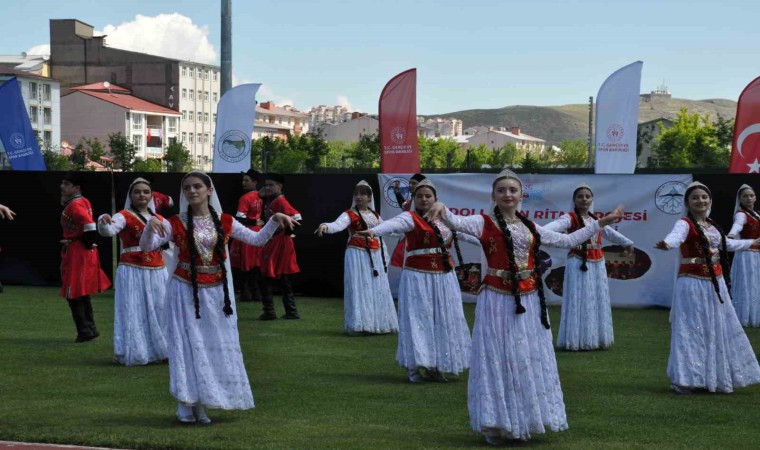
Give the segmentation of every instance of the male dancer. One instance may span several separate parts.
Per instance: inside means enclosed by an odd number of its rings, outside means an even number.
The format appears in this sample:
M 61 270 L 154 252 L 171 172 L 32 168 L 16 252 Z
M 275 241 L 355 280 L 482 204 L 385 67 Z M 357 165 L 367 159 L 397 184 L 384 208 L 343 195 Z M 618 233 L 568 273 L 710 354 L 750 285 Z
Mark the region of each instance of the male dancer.
M 233 271 L 233 278 L 236 285 L 240 287 L 241 295 L 240 302 L 261 301 L 260 281 L 261 275 L 261 260 L 262 248 L 248 245 L 236 239 L 231 245 L 230 254 L 230 260 Z M 241 223 L 253 231 L 259 231 L 265 223 L 261 220 L 263 209 L 263 203 L 258 191 L 258 187 L 261 174 L 254 169 L 250 169 L 242 175 L 242 186 L 245 193 L 239 200 L 237 212 L 235 218 Z
M 78 172 L 68 172 L 60 183 L 61 201 L 64 207 L 60 221 L 63 232 L 61 259 L 62 286 L 59 294 L 67 299 L 77 330 L 76 343 L 86 342 L 99 336 L 94 320 L 90 294 L 100 292 L 108 288 L 111 284 L 100 266 L 99 255 L 95 241 L 97 234 L 95 221 L 93 217 L 91 203 L 81 195 L 82 177 Z
M 262 259 L 263 291 L 262 296 L 263 312 L 259 318 L 264 321 L 278 319 L 274 307 L 272 288 L 275 280 L 279 280 L 283 293 L 283 304 L 286 312 L 282 319 L 300 319 L 295 300 L 289 275 L 300 272 L 296 259 L 296 254 L 292 234 L 287 230 L 279 229 L 264 248 Z M 265 176 L 265 183 L 266 203 L 264 207 L 264 219 L 265 223 L 273 214 L 280 212 L 289 215 L 297 220 L 301 220 L 301 214 L 291 206 L 282 193 L 284 182 L 284 177 L 276 173 L 270 173 Z

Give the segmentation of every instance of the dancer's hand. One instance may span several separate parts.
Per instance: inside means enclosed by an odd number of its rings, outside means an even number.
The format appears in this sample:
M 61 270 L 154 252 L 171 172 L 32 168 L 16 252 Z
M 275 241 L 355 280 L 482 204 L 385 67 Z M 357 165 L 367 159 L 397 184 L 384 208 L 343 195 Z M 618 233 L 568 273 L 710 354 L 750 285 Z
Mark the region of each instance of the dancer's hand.
M 367 229 L 369 230 L 363 230 L 357 231 L 357 235 L 358 234 L 362 236 L 365 236 L 374 238 L 375 236 L 375 232 L 371 229 Z
M 282 213 L 275 213 L 271 219 L 280 224 L 282 228 L 290 230 L 294 230 L 296 226 L 299 226 L 300 224 L 297 220 L 290 216 Z
M 630 256 L 634 254 L 634 246 L 630 245 L 632 246 L 625 247 L 623 251 L 623 252 L 620 253 L 624 256 Z
M 622 219 L 624 210 L 622 204 L 617 206 L 617 208 L 600 219 L 598 221 L 600 227 L 604 227 L 610 225 L 619 221 Z
M 166 237 L 167 233 L 162 222 L 156 217 L 152 217 L 149 222 L 149 226 L 152 232 L 159 235 L 161 237 Z
M 442 219 L 445 212 L 445 208 L 446 208 L 444 204 L 440 202 L 435 202 L 431 207 L 427 213 L 424 218 L 431 222 L 437 219 Z
M 755 239 L 752 245 L 755 246 L 756 246 L 760 245 L 760 238 L 756 239 Z
M 13 220 L 16 213 L 4 205 L 0 204 L 0 219 L 4 219 Z
M 657 249 L 664 250 L 669 250 L 669 248 L 665 241 L 661 240 L 661 241 L 656 242 L 654 247 Z
M 112 218 L 111 216 L 107 214 L 103 214 L 98 221 L 99 224 L 105 224 L 110 225 L 114 222 L 112 222 Z
M 327 232 L 328 228 L 327 224 L 322 224 L 315 230 L 315 234 L 319 237 L 321 237 Z
M 256 226 L 264 226 L 265 224 L 265 222 L 263 220 L 259 219 L 256 222 Z

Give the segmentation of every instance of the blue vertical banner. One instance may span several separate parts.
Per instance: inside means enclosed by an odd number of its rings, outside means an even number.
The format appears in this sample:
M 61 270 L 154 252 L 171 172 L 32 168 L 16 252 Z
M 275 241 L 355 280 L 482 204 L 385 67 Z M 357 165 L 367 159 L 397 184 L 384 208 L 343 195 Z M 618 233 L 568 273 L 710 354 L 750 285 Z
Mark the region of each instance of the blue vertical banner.
M 251 141 L 254 127 L 256 102 L 255 96 L 261 84 L 243 84 L 228 90 L 221 98 L 217 108 L 217 116 L 215 132 L 215 140 L 213 164 L 213 172 L 222 173 L 237 173 L 244 172 L 250 169 L 251 159 Z
M 35 132 L 32 128 L 17 78 L 13 77 L 0 86 L 0 138 L 10 163 L 13 170 L 25 170 L 30 171 L 34 170 L 45 171 L 46 167 L 37 140 Z

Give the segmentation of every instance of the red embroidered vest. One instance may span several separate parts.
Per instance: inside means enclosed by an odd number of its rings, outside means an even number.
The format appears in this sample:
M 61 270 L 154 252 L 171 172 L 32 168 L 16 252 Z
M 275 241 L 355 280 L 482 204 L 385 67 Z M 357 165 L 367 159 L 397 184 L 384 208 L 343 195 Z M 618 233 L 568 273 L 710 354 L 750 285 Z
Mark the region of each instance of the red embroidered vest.
M 163 253 L 160 251 L 143 252 L 139 247 L 140 238 L 146 225 L 139 219 L 133 211 L 123 210 L 119 212 L 125 219 L 126 225 L 119 233 L 122 248 L 119 260 L 120 264 L 124 264 L 146 268 L 160 268 L 164 267 Z M 156 218 L 163 219 L 160 215 L 156 214 Z
M 700 237 L 694 224 L 690 220 L 683 219 L 689 226 L 689 230 L 686 241 L 680 245 L 680 250 L 682 259 L 679 268 L 678 276 L 690 276 L 707 279 L 711 279 L 707 261 L 712 263 L 714 272 L 716 276 L 722 276 L 722 267 L 720 263 L 719 254 L 717 250 L 710 250 L 706 260 L 703 250 Z
M 740 234 L 741 239 L 755 239 L 760 238 L 760 221 L 759 221 L 745 211 L 738 211 L 746 215 L 746 221 L 744 226 Z M 752 245 L 749 250 L 756 251 L 760 251 L 760 245 Z
M 404 268 L 407 269 L 431 273 L 445 273 L 444 256 L 440 248 L 440 244 L 433 228 L 415 212 L 409 212 L 414 222 L 414 229 L 405 234 L 406 248 L 406 256 Z M 454 267 L 453 261 L 450 255 L 448 256 L 450 267 Z
M 168 219 L 173 229 L 174 241 L 179 253 L 177 269 L 175 269 L 174 276 L 178 277 L 186 282 L 190 283 L 191 279 L 189 266 L 190 260 L 189 238 L 186 227 L 178 214 Z M 214 253 L 210 261 L 203 261 L 199 253 L 195 258 L 196 272 L 196 280 L 200 286 L 212 286 L 222 283 L 222 273 L 220 264 L 224 263 Z M 224 239 L 225 258 L 227 257 L 226 252 L 229 237 L 232 231 L 233 221 L 233 216 L 226 214 L 222 214 L 220 218 L 224 236 L 221 238 Z
M 366 229 L 362 223 L 362 219 L 355 210 L 347 210 L 346 213 L 349 217 L 351 221 L 348 227 L 348 230 L 350 234 L 350 238 L 346 247 L 352 247 L 362 249 L 366 249 L 367 245 L 367 239 L 363 236 L 356 235 L 357 232 Z M 369 248 L 372 250 L 380 250 L 380 244 L 379 239 L 372 237 L 369 240 Z
M 604 253 L 602 249 L 602 233 L 598 232 L 596 239 L 590 238 L 586 243 L 586 257 L 587 261 L 601 261 L 604 257 Z M 567 231 L 568 234 L 581 229 L 586 226 L 582 219 L 574 212 L 568 212 L 571 219 L 571 226 Z M 583 259 L 583 245 L 578 245 L 569 251 L 568 256 Z
M 514 295 L 515 289 L 513 284 L 512 269 L 510 265 L 505 241 L 500 228 L 489 216 L 483 214 L 484 222 L 484 228 L 480 240 L 484 252 L 488 263 L 488 268 L 480 289 L 487 288 L 509 295 Z M 535 264 L 534 255 L 536 242 L 531 234 L 531 244 L 526 267 L 518 267 L 518 289 L 520 293 L 528 293 L 536 290 L 539 277 L 534 271 Z

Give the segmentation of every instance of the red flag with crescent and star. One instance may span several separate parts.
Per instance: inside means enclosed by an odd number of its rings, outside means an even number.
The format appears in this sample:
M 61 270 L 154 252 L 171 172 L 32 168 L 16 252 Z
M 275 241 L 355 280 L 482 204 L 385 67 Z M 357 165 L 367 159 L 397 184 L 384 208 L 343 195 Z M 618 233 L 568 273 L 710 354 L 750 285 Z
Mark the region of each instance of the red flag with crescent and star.
M 760 77 L 758 77 L 745 88 L 739 98 L 737 108 L 729 173 L 760 173 Z

